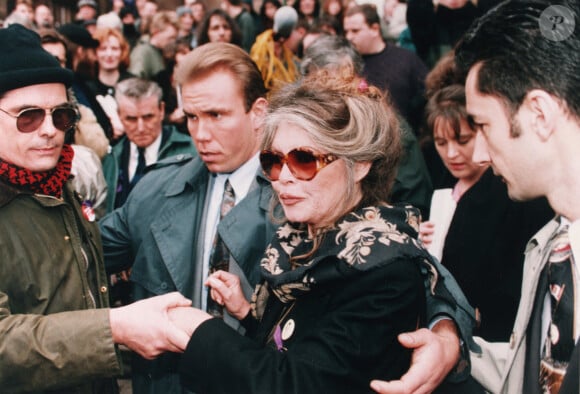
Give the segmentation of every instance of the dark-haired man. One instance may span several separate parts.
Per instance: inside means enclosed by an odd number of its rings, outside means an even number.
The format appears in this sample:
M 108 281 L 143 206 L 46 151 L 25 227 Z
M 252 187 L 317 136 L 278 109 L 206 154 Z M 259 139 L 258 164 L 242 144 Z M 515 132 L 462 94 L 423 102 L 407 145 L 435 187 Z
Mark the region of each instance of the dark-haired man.
M 580 258 L 580 134 L 580 1 L 570 0 L 556 6 L 546 0 L 513 0 L 502 4 L 489 12 L 470 28 L 456 49 L 457 63 L 467 76 L 466 85 L 467 110 L 477 131 L 473 161 L 491 165 L 495 173 L 504 179 L 511 199 L 524 200 L 545 196 L 557 215 L 528 242 L 523 273 L 522 296 L 509 343 L 489 343 L 477 338 L 471 353 L 472 374 L 489 392 L 506 394 L 517 393 L 579 393 L 580 327 L 580 274 L 576 259 Z M 382 393 L 402 392 L 400 384 L 405 384 L 404 392 L 424 392 L 433 386 L 432 376 L 440 376 L 442 370 L 451 369 L 434 352 L 428 357 L 421 357 L 408 375 L 398 382 L 375 382 L 372 387 Z M 421 347 L 420 352 L 425 353 L 428 347 Z
M 419 120 L 422 115 L 424 82 L 428 69 L 416 54 L 410 51 L 385 42 L 382 36 L 380 24 L 380 19 L 375 6 L 371 4 L 354 5 L 346 11 L 343 24 L 346 38 L 350 41 L 363 58 L 364 64 L 362 75 L 372 84 L 387 92 L 400 113 L 416 130 Z

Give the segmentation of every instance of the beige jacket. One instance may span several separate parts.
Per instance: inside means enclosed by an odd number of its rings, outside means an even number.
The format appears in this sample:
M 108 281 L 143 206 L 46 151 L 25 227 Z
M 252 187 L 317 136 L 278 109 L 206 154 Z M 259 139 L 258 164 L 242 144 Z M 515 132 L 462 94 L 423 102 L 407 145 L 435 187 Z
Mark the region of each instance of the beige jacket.
M 488 343 L 481 338 L 475 337 L 476 343 L 482 347 L 482 354 L 470 352 L 472 367 L 472 375 L 478 381 L 491 393 L 514 394 L 522 393 L 525 373 L 526 337 L 526 330 L 531 317 L 532 310 L 541 271 L 546 262 L 549 251 L 546 247 L 551 236 L 558 227 L 558 221 L 552 220 L 541 229 L 528 243 L 525 253 L 525 257 L 521 298 L 512 333 L 509 343 Z

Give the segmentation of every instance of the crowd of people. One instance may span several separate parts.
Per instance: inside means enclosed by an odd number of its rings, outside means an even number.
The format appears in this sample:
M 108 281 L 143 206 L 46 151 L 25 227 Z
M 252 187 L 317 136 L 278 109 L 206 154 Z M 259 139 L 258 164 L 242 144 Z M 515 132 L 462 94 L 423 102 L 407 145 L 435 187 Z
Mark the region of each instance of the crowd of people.
M 0 392 L 150 393 L 478 393 L 580 393 L 580 270 L 574 261 L 580 250 L 580 160 L 580 2 L 564 0 L 557 5 L 545 0 L 420 0 L 372 2 L 332 0 L 220 0 L 187 0 L 172 10 L 153 0 L 113 0 L 104 11 L 95 0 L 78 0 L 72 21 L 56 20 L 49 2 L 17 0 L 0 30 L 0 267 Z

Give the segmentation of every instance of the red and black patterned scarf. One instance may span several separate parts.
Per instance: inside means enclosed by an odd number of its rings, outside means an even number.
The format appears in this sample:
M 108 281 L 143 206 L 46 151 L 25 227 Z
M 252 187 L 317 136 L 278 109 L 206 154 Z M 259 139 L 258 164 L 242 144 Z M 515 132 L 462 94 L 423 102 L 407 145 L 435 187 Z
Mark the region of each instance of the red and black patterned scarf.
M 69 145 L 64 145 L 58 162 L 55 168 L 51 170 L 43 172 L 34 172 L 7 162 L 0 158 L 0 178 L 10 184 L 19 188 L 28 190 L 34 193 L 43 194 L 61 198 L 63 186 L 70 176 L 72 161 L 74 154 L 73 148 Z

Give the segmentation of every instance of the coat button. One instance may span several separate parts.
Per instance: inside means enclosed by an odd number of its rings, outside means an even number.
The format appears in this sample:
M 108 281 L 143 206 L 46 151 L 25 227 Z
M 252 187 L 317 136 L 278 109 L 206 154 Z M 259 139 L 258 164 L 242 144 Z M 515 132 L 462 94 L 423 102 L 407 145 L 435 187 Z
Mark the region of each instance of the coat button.
M 69 241 L 70 240 L 70 236 L 66 235 L 65 234 L 64 239 L 65 241 Z
M 106 293 L 107 291 L 107 286 L 101 286 L 100 290 L 102 294 L 103 293 Z

